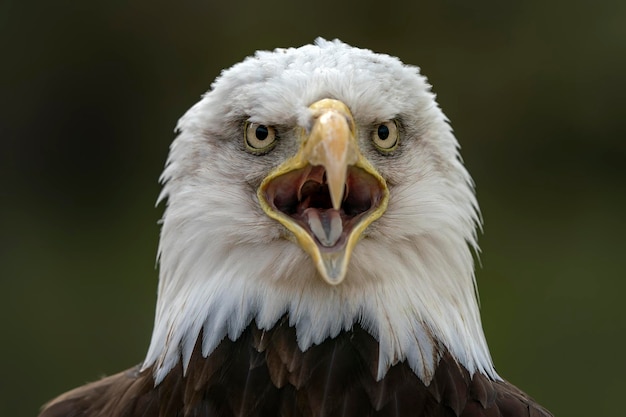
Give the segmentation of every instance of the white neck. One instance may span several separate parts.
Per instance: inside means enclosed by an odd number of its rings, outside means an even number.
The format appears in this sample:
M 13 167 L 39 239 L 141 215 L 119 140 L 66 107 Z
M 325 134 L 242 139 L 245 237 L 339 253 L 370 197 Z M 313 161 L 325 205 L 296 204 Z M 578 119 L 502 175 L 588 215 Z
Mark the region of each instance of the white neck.
M 381 379 L 391 365 L 405 360 L 425 383 L 430 381 L 442 352 L 447 350 L 472 374 L 477 371 L 498 380 L 482 330 L 474 287 L 473 262 L 470 246 L 474 245 L 475 214 L 462 225 L 430 222 L 428 227 L 436 228 L 436 233 L 429 233 L 422 224 L 409 234 L 402 214 L 417 207 L 410 197 L 416 194 L 415 189 L 394 190 L 388 212 L 394 214 L 380 219 L 371 226 L 370 231 L 356 246 L 345 283 L 331 287 L 320 279 L 309 257 L 294 243 L 281 237 L 273 220 L 260 218 L 244 185 L 234 182 L 204 195 L 196 193 L 193 185 L 164 188 L 170 199 L 164 220 L 160 249 L 160 281 L 155 324 L 151 342 L 144 364 L 144 369 L 153 366 L 158 384 L 181 359 L 185 370 L 198 337 L 202 331 L 202 354 L 208 356 L 225 336 L 235 341 L 253 319 L 260 329 L 270 329 L 285 313 L 296 330 L 299 347 L 304 350 L 350 328 L 357 322 L 380 342 L 378 375 Z M 232 187 L 240 187 L 240 192 L 232 191 Z M 458 227 L 468 230 L 459 234 Z M 231 188 L 229 192 L 215 192 Z

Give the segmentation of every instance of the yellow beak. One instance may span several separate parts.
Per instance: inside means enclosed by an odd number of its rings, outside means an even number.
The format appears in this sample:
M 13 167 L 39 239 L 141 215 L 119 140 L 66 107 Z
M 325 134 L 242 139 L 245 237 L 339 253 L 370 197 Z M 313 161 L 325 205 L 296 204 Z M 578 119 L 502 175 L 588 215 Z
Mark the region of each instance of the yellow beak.
M 303 131 L 300 148 L 297 154 L 272 171 L 262 182 L 258 190 L 258 195 L 261 206 L 268 216 L 280 222 L 291 232 L 301 247 L 310 255 L 323 279 L 329 284 L 336 285 L 344 281 L 353 249 L 365 229 L 383 214 L 387 205 L 389 193 L 384 179 L 360 152 L 356 137 L 356 126 L 349 108 L 339 100 L 324 99 L 312 104 L 309 108 L 313 117 L 313 124 L 308 135 Z

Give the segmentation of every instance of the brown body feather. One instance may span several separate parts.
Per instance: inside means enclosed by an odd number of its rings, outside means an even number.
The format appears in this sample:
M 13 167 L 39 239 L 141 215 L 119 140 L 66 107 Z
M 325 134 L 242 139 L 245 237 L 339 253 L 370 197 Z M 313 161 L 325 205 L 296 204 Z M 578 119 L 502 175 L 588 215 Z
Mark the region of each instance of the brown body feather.
M 288 320 L 284 319 L 269 331 L 260 331 L 253 322 L 236 341 L 224 340 L 208 358 L 203 358 L 198 343 L 185 376 L 180 365 L 171 371 L 159 385 L 155 386 L 151 368 L 141 372 L 137 367 L 76 389 L 61 396 L 47 404 L 39 417 L 243 417 L 269 416 L 276 417 L 357 417 L 375 416 L 398 417 L 412 416 L 419 417 L 457 416 L 470 417 L 531 417 L 552 415 L 511 384 L 501 381 L 493 381 L 478 373 L 472 376 L 447 353 L 442 356 L 432 381 L 427 387 L 404 362 L 392 366 L 382 380 L 376 381 L 377 344 L 371 335 L 358 326 L 304 352 L 298 350 L 294 328 L 288 326 Z

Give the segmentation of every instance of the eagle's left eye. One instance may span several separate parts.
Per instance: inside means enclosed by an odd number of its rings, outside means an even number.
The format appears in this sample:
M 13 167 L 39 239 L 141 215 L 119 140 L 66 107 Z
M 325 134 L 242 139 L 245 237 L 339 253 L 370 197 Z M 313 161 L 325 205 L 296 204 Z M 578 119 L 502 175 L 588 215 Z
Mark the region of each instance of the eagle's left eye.
M 399 137 L 398 128 L 396 122 L 392 120 L 379 124 L 374 130 L 372 134 L 372 139 L 373 143 L 378 150 L 382 152 L 390 152 L 396 149 L 397 145 L 398 147 Z
M 274 147 L 276 140 L 276 131 L 273 127 L 257 123 L 247 122 L 244 129 L 244 139 L 247 150 L 256 154 L 262 154 L 270 151 Z

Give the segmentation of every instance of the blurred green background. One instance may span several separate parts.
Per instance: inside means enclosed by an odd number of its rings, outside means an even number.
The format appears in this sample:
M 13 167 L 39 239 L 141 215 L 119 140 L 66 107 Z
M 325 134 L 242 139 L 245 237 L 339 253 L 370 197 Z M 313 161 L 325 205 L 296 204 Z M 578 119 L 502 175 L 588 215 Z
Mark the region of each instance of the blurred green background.
M 156 294 L 155 258 L 162 207 L 154 208 L 160 175 L 177 120 L 221 71 L 257 50 L 306 44 L 319 35 L 394 55 L 421 68 L 431 81 L 463 147 L 463 157 L 476 182 L 485 222 L 479 280 L 485 329 L 498 371 L 560 416 L 611 416 L 623 413 L 621 398 L 626 390 L 625 329 L 626 237 L 626 2 L 620 0 L 572 1 L 372 1 L 338 2 L 249 1 L 9 1 L 0 1 L 0 298 L 0 416 L 34 416 L 43 402 L 70 388 L 141 362 L 149 342 Z

